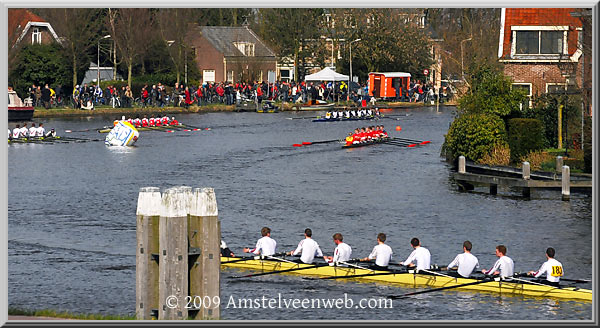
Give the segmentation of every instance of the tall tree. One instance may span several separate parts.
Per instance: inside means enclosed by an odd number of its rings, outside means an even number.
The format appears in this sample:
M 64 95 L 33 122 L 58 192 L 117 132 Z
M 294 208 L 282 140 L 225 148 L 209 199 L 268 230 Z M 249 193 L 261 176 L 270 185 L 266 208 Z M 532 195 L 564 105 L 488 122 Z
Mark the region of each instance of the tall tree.
M 186 42 L 186 35 L 189 30 L 189 25 L 194 21 L 194 12 L 187 8 L 161 8 L 156 15 L 157 27 L 162 40 L 167 47 L 169 55 L 176 71 L 176 80 L 179 84 L 181 75 L 185 65 L 186 59 L 191 58 L 190 54 L 190 49 Z M 185 55 L 187 51 L 188 56 Z
M 72 80 L 73 88 L 78 82 L 78 71 L 82 68 L 88 65 L 88 57 L 90 49 L 94 48 L 101 34 L 104 11 L 100 9 L 84 8 L 45 8 L 38 11 L 53 27 L 59 36 L 63 38 L 62 44 L 65 57 L 70 63 L 72 74 Z
M 119 8 L 114 19 L 114 33 L 113 38 L 123 61 L 127 67 L 128 75 L 128 84 L 131 88 L 133 65 L 144 55 L 148 48 L 147 39 L 149 31 L 153 28 L 153 19 L 150 10 L 145 8 Z
M 304 62 L 306 58 L 312 56 L 314 50 L 321 45 L 314 40 L 319 40 L 321 35 L 323 23 L 323 8 L 309 8 L 305 9 L 289 8 L 261 8 L 259 11 L 259 21 L 263 24 L 259 30 L 261 38 L 267 42 L 275 51 L 280 57 L 291 57 L 294 61 L 294 80 L 298 81 L 298 74 L 300 66 L 300 62 Z

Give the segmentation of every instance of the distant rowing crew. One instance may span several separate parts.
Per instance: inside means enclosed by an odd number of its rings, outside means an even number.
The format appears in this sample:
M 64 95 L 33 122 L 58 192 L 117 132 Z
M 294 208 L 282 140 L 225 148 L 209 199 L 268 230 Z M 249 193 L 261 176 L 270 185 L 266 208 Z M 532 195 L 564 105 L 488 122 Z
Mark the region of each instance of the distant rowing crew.
M 176 126 L 180 124 L 174 117 L 169 118 L 166 114 L 165 116 L 156 118 L 152 117 L 148 118 L 145 115 L 141 120 L 138 116 L 134 119 L 131 118 L 119 120 L 114 120 L 114 125 L 118 124 L 118 122 L 122 121 L 126 121 L 133 125 L 137 128 L 142 127 L 149 127 L 172 126 Z
M 384 125 L 379 125 L 375 126 L 372 126 L 360 128 L 355 129 L 353 133 L 351 131 L 346 139 L 346 145 L 348 146 L 363 143 L 371 142 L 388 138 L 388 134 L 384 129 Z
M 286 255 L 301 256 L 294 262 L 308 264 L 312 264 L 315 257 L 321 257 L 331 266 L 348 266 L 351 260 L 352 248 L 347 244 L 343 242 L 343 237 L 341 233 L 335 233 L 332 237 L 336 247 L 332 256 L 324 256 L 317 242 L 312 239 L 312 230 L 308 228 L 304 231 L 305 238 L 300 242 L 295 250 L 286 252 Z M 460 278 L 469 278 L 479 265 L 478 258 L 471 253 L 472 245 L 471 241 L 464 241 L 463 246 L 463 253 L 458 254 L 452 262 L 448 264 L 447 269 L 456 268 L 456 271 L 447 271 L 447 275 Z M 564 272 L 562 264 L 554 258 L 555 250 L 550 246 L 546 251 L 547 261 L 536 271 L 529 271 L 528 275 L 538 278 L 545 274 L 547 279 L 542 283 L 554 286 L 558 286 L 560 279 Z M 378 233 L 377 238 L 377 244 L 368 256 L 359 260 L 362 261 L 375 260 L 375 263 L 370 265 L 370 269 L 377 270 L 388 270 L 393 252 L 390 246 L 385 244 L 386 238 L 385 233 Z M 402 266 L 415 267 L 419 271 L 427 271 L 431 269 L 430 261 L 431 255 L 427 248 L 422 247 L 418 238 L 412 238 L 410 243 L 413 250 L 406 260 L 398 264 Z M 484 274 L 506 278 L 514 276 L 514 261 L 506 255 L 507 250 L 505 245 L 497 245 L 496 250 L 497 260 L 491 269 L 480 271 Z M 256 255 L 271 256 L 275 254 L 276 242 L 271 236 L 271 229 L 264 226 L 261 230 L 262 237 L 258 240 L 254 249 L 244 248 L 244 253 L 252 253 Z M 222 256 L 235 256 L 222 242 L 222 249 L 226 249 L 226 253 L 222 251 Z
M 24 123 L 22 128 L 18 123 L 12 132 L 8 128 L 8 139 L 32 138 L 39 137 L 55 137 L 56 133 L 54 129 L 52 129 L 46 133 L 44 126 L 43 128 L 43 123 L 39 123 L 39 125 L 36 129 L 35 123 L 31 123 L 31 127 L 27 129 L 27 123 Z
M 370 109 L 346 110 L 334 111 L 330 111 L 326 112 L 325 117 L 327 119 L 340 119 L 344 118 L 348 119 L 353 118 L 378 117 L 381 115 L 378 108 L 374 110 Z

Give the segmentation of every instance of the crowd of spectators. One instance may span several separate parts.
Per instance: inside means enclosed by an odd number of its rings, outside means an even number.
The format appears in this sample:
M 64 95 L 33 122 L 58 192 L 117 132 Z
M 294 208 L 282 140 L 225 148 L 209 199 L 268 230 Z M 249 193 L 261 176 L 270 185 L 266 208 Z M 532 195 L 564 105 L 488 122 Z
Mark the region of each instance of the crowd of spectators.
M 135 106 L 142 107 L 159 107 L 172 106 L 187 107 L 193 105 L 199 106 L 218 103 L 229 105 L 238 104 L 242 102 L 251 102 L 276 101 L 298 103 L 335 102 L 350 100 L 358 104 L 364 100 L 370 102 L 371 98 L 366 84 L 351 83 L 354 86 L 350 89 L 346 81 L 333 82 L 329 81 L 305 81 L 299 82 L 277 81 L 273 83 L 262 82 L 207 82 L 197 85 L 177 83 L 171 88 L 161 83 L 150 85 L 146 84 L 136 92 L 128 86 L 116 87 L 108 84 L 104 89 L 94 84 L 77 85 L 73 90 L 72 94 L 65 97 L 60 87 L 50 88 L 46 83 L 44 87 L 33 85 L 29 88 L 29 94 L 34 106 L 42 106 L 46 108 L 71 104 L 74 108 L 91 109 L 99 105 L 106 105 L 114 108 L 123 107 L 127 108 Z M 429 84 L 411 81 L 408 89 L 403 86 L 395 86 L 401 95 L 395 100 L 409 102 L 427 102 L 437 98 L 434 88 Z M 64 100 L 70 98 L 69 102 Z

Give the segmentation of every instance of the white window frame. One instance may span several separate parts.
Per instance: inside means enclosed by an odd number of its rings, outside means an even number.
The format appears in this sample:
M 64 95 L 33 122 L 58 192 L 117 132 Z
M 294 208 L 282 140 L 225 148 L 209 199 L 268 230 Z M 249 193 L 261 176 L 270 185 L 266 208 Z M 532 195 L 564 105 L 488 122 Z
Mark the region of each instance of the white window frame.
M 529 93 L 527 96 L 529 99 L 528 105 L 530 109 L 532 106 L 532 94 L 533 92 L 532 87 L 533 89 L 532 83 L 520 82 L 513 82 L 515 83 L 511 83 L 511 91 L 513 85 L 525 85 L 529 86 Z
M 245 56 L 253 57 L 255 54 L 255 44 L 250 42 L 234 42 L 234 44 L 239 51 Z
M 229 70 L 227 73 L 227 82 L 233 82 L 234 72 L 233 70 Z
M 512 35 L 511 46 L 511 58 L 514 58 L 516 56 L 521 57 L 521 56 L 525 57 L 538 56 L 553 58 L 563 55 L 568 53 L 568 34 L 569 26 L 511 26 Z M 561 54 L 516 54 L 517 35 L 517 31 L 536 31 L 540 33 L 538 39 L 538 52 L 541 47 L 541 31 L 563 31 L 563 48 Z
M 545 86 L 545 92 L 548 93 L 549 86 L 563 86 L 563 91 L 567 89 L 568 85 L 569 84 L 562 82 L 564 83 L 557 82 L 555 83 L 546 83 Z
M 41 31 L 39 27 L 34 27 L 32 30 L 32 44 L 41 44 L 42 39 L 42 35 Z
M 203 78 L 203 82 L 215 82 L 216 80 L 216 73 L 214 69 L 206 69 L 202 71 L 204 72 L 203 73 L 202 78 Z M 207 76 L 207 72 L 208 74 L 212 73 L 212 80 L 206 78 Z

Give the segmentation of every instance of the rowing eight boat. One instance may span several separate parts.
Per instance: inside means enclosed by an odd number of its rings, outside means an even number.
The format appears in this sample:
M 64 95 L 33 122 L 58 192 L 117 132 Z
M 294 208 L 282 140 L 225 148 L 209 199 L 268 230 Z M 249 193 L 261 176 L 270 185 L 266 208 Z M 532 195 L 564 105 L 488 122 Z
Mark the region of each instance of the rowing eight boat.
M 262 259 L 253 259 L 246 261 L 242 261 L 238 258 L 221 257 L 221 265 L 225 267 L 256 270 L 266 272 L 308 267 L 304 270 L 299 270 L 288 272 L 295 274 L 330 277 L 359 276 L 354 278 L 363 281 L 405 284 L 413 286 L 442 287 L 448 287 L 477 282 L 482 280 L 467 278 L 457 278 L 421 272 L 396 273 L 386 274 L 386 271 L 362 269 L 354 267 L 320 266 Z M 547 298 L 557 298 L 581 301 L 592 301 L 592 290 L 569 287 L 555 287 L 518 281 L 505 281 L 491 281 L 455 288 L 459 290 L 479 291 L 513 295 L 522 295 Z
M 178 124 L 180 125 L 163 125 L 159 126 L 143 127 L 137 127 L 135 128 L 139 131 L 154 131 L 152 130 L 164 131 L 172 129 L 182 128 L 186 128 L 187 127 L 183 124 Z M 111 131 L 112 127 L 111 128 L 107 128 L 99 130 L 97 131 L 100 133 L 107 133 Z
M 348 118 L 344 117 L 340 118 L 323 118 L 313 119 L 312 122 L 327 122 L 346 121 L 351 121 L 366 120 L 370 120 L 377 119 L 377 117 L 373 116 L 366 116 L 362 117 L 352 117 Z

